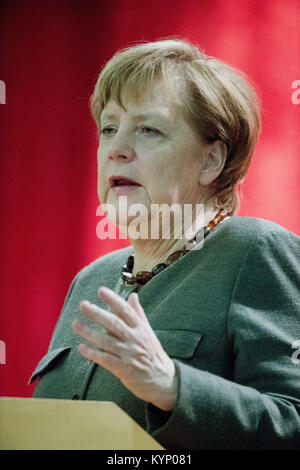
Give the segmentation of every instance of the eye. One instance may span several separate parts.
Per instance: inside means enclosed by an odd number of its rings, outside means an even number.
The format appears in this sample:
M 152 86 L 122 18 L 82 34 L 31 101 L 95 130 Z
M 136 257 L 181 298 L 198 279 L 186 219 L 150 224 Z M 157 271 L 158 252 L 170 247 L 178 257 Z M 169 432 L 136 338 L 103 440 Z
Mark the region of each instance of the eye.
M 143 134 L 148 135 L 161 135 L 161 132 L 157 129 L 151 127 L 145 126 L 141 126 L 140 129 Z M 107 126 L 105 127 L 99 131 L 99 134 L 108 135 L 116 134 L 117 130 L 115 127 L 110 126 Z
M 115 128 L 111 126 L 106 126 L 108 127 L 103 127 L 105 128 L 101 129 L 99 133 L 105 135 L 109 135 L 113 133 L 114 130 L 115 132 Z
M 141 128 L 140 128 L 143 133 L 147 135 L 161 135 L 161 132 L 157 129 L 151 127 L 145 126 L 141 126 Z

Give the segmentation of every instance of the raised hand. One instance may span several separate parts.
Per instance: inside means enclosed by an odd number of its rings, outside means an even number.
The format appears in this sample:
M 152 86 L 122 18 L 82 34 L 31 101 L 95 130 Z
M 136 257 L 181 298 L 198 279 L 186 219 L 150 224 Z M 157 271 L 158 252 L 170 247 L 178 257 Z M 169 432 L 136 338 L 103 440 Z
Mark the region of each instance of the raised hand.
M 86 316 L 105 329 L 103 334 L 75 319 L 72 324 L 73 330 L 98 349 L 83 344 L 79 344 L 78 349 L 82 356 L 105 368 L 118 377 L 123 384 L 135 395 L 144 401 L 149 402 L 166 411 L 174 409 L 178 391 L 178 382 L 174 363 L 164 350 L 150 325 L 136 293 L 131 293 L 127 301 L 107 287 L 100 287 L 98 294 L 100 299 L 109 305 L 111 311 L 105 310 L 85 300 L 80 303 L 80 311 Z

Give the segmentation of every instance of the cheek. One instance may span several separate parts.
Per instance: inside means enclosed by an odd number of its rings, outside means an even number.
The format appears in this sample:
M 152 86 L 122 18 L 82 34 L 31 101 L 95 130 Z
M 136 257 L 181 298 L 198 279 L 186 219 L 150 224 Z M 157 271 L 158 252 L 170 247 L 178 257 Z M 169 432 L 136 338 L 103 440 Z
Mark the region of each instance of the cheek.
M 105 179 L 104 164 L 104 160 L 100 152 L 99 148 L 98 147 L 97 156 L 97 189 L 98 197 L 101 203 L 106 202 L 104 201 L 105 191 Z
M 180 175 L 182 167 L 181 162 L 178 166 L 178 158 L 173 150 L 164 148 L 154 152 L 151 151 L 140 160 L 141 166 L 141 172 L 144 176 L 145 187 L 152 203 L 161 203 L 165 202 L 167 203 L 172 201 L 174 193 L 177 193 L 177 189 L 180 178 Z
M 163 166 L 162 164 L 156 167 L 151 175 L 153 176 L 149 180 L 149 193 L 151 200 L 168 203 L 168 204 L 179 203 L 183 203 L 187 200 L 194 200 L 194 197 L 197 186 L 197 182 L 198 166 L 182 159 L 185 158 L 184 152 L 181 154 L 173 153 L 172 156 L 163 160 Z
M 103 165 L 104 158 L 103 157 L 103 151 L 100 147 L 100 145 L 98 146 L 97 155 L 97 160 L 98 174 L 99 172 L 99 167 L 100 169 Z
M 159 171 L 155 171 L 150 174 L 148 178 L 147 191 L 152 204 L 158 204 L 163 204 L 161 203 L 171 204 L 175 201 L 176 202 L 178 191 L 178 182 L 169 171 L 165 168 Z

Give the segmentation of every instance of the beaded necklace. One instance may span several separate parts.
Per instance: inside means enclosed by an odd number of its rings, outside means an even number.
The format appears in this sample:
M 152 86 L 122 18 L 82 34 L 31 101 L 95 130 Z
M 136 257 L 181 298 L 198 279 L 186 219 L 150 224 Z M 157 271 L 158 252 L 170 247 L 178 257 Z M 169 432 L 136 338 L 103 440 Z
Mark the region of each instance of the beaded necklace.
M 182 257 L 191 250 L 197 245 L 197 236 L 200 231 L 198 231 L 194 238 L 185 244 L 183 249 L 179 250 L 171 254 L 164 263 L 159 263 L 152 268 L 151 272 L 147 271 L 139 271 L 135 276 L 131 273 L 134 265 L 134 254 L 131 254 L 128 258 L 126 263 L 123 267 L 121 272 L 121 276 L 124 283 L 131 285 L 135 284 L 144 285 L 149 281 L 156 275 Z M 227 209 L 220 209 L 213 219 L 203 228 L 199 229 L 204 231 L 203 238 L 205 238 L 220 222 L 229 217 Z

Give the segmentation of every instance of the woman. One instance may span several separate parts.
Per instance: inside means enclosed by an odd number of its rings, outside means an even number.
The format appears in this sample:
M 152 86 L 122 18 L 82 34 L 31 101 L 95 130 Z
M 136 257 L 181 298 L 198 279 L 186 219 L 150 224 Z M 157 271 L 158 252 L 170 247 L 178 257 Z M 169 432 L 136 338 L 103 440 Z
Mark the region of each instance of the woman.
M 133 236 L 135 230 L 127 231 L 132 245 L 101 257 L 80 271 L 72 282 L 46 356 L 41 360 L 31 378 L 31 382 L 39 378 L 34 397 L 114 401 L 167 449 L 235 449 L 300 448 L 300 367 L 292 357 L 294 343 L 300 338 L 299 293 L 300 238 L 279 225 L 266 220 L 234 215 L 238 206 L 237 190 L 247 171 L 260 129 L 259 105 L 253 88 L 241 74 L 227 65 L 205 55 L 186 40 L 162 40 L 138 45 L 119 52 L 106 65 L 100 74 L 91 101 L 91 110 L 99 131 L 98 166 L 98 194 L 101 205 L 114 209 L 119 227 L 126 231 L 136 222 L 132 209 L 138 203 L 148 210 L 137 220 L 147 235 L 140 238 Z M 183 208 L 189 204 L 192 208 L 186 219 L 182 237 L 175 236 L 184 226 L 175 217 L 171 223 L 169 237 L 151 237 L 148 222 L 159 221 L 162 230 L 162 217 L 156 207 L 163 204 Z M 119 205 L 122 195 L 128 206 Z

